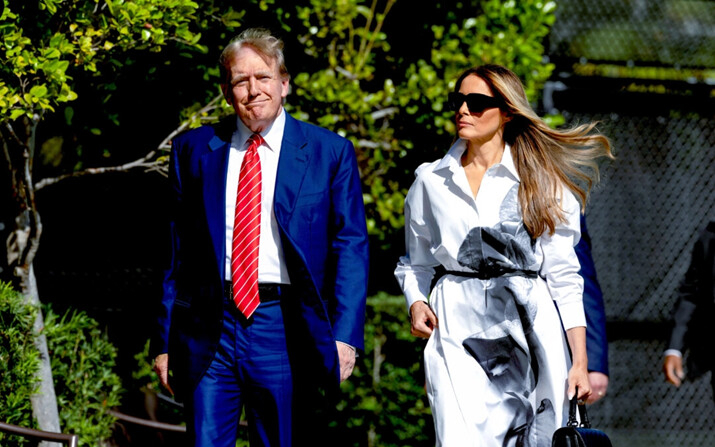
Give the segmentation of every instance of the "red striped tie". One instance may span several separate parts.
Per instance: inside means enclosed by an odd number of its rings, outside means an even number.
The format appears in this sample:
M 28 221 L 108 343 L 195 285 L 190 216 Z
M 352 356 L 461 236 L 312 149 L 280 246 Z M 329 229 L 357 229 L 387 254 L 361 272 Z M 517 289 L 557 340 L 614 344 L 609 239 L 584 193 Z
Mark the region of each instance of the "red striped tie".
M 248 139 L 249 145 L 240 168 L 235 215 L 232 248 L 232 273 L 233 299 L 238 309 L 249 319 L 260 303 L 258 291 L 258 260 L 260 232 L 262 182 L 261 177 L 260 160 L 257 149 L 265 140 L 258 134 L 254 134 Z

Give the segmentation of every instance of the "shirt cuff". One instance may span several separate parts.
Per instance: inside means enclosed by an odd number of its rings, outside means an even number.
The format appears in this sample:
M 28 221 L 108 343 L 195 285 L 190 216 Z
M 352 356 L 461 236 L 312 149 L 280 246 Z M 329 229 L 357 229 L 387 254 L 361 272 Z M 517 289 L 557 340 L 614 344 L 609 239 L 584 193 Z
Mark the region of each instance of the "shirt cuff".
M 356 348 L 353 346 L 347 343 L 341 341 L 337 341 L 336 339 L 336 342 L 348 347 L 354 351 L 356 351 Z
M 586 327 L 587 325 L 582 301 L 574 301 L 576 302 L 561 303 L 557 306 L 560 314 L 561 320 L 565 330 L 581 326 Z
M 668 349 L 664 352 L 664 356 L 674 356 L 682 358 L 682 352 L 676 349 Z
M 411 316 L 411 306 L 417 302 L 421 301 L 429 305 L 429 301 L 427 299 L 420 297 L 414 298 L 405 294 L 408 316 Z

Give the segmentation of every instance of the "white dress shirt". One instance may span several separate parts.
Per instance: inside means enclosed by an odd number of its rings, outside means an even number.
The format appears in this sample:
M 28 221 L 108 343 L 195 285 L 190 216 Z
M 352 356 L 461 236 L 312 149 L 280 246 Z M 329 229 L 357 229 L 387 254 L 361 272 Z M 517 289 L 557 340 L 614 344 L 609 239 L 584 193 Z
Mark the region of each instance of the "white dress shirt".
M 285 128 L 286 114 L 283 108 L 270 127 L 260 133 L 265 142 L 259 146 L 258 151 L 261 165 L 262 185 L 262 205 L 260 231 L 258 277 L 259 283 L 276 283 L 289 284 L 290 280 L 285 262 L 277 223 L 274 212 L 274 195 L 278 164 L 283 136 Z M 248 146 L 248 139 L 252 133 L 237 116 L 237 129 L 233 135 L 229 154 L 226 185 L 225 219 L 226 235 L 226 280 L 231 280 L 231 260 L 234 219 L 240 168 Z
M 408 308 L 418 300 L 427 301 L 435 267 L 441 264 L 448 270 L 465 270 L 457 261 L 460 247 L 469 231 L 476 227 L 492 227 L 500 222 L 500 206 L 511 189 L 520 182 L 509 147 L 505 148 L 501 161 L 488 169 L 483 177 L 477 196 L 474 197 L 460 160 L 466 148 L 466 141 L 459 139 L 443 159 L 421 165 L 416 172 L 416 179 L 408 193 L 405 204 L 405 225 L 407 254 L 400 258 L 395 274 L 404 292 Z M 580 266 L 574 248 L 580 237 L 579 203 L 570 191 L 564 189 L 561 202 L 567 221 L 558 225 L 553 235 L 544 234 L 537 239 L 535 247 L 536 264 L 534 268 L 545 282 L 549 294 L 558 306 L 565 329 L 586 325 L 582 301 L 583 281 L 578 273 Z

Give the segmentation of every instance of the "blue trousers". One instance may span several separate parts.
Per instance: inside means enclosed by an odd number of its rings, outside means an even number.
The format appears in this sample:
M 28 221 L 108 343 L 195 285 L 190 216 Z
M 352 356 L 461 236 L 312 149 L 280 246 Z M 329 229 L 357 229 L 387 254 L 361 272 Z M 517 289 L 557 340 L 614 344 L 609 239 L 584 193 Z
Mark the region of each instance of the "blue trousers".
M 187 431 L 192 446 L 199 447 L 235 447 L 241 412 L 245 407 L 250 446 L 291 447 L 293 383 L 286 342 L 283 315 L 279 301 L 261 303 L 249 321 L 239 313 L 231 300 L 225 300 L 223 324 L 219 346 L 213 361 L 186 403 Z

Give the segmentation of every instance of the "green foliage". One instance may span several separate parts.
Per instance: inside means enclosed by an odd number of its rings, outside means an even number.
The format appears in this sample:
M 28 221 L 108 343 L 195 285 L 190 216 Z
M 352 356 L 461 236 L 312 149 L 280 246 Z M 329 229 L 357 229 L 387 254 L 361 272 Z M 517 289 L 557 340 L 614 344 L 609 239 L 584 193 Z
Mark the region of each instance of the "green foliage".
M 297 24 L 289 25 L 284 22 L 284 28 L 291 30 L 301 44 L 305 56 L 310 63 L 302 64 L 312 70 L 299 72 L 293 76 L 294 95 L 289 99 L 287 109 L 299 118 L 316 123 L 350 139 L 355 146 L 366 192 L 364 197 L 368 213 L 368 229 L 373 234 L 383 235 L 388 228 L 402 228 L 403 220 L 400 210 L 404 199 L 396 182 L 388 180 L 385 175 L 396 163 L 396 155 L 406 143 L 395 137 L 395 130 L 390 124 L 390 119 L 398 112 L 395 85 L 389 77 L 376 72 L 375 60 L 389 53 L 390 47 L 383 29 L 386 17 L 397 0 L 368 2 L 361 0 L 309 0 L 304 6 L 296 5 Z
M 101 64 L 122 63 L 115 59 L 128 50 L 145 50 L 157 52 L 171 39 L 188 46 L 197 46 L 201 36 L 189 30 L 198 4 L 190 0 L 136 0 L 131 2 L 122 0 L 42 0 L 38 2 L 16 2 L 11 6 L 7 0 L 1 0 L 6 4 L 0 19 L 0 115 L 3 122 L 25 116 L 31 119 L 48 111 L 54 111 L 58 104 L 78 99 L 72 81 L 72 73 L 86 71 L 100 74 Z
M 132 378 L 140 388 L 145 387 L 151 390 L 157 391 L 161 389 L 159 378 L 152 366 L 152 359 L 150 355 L 150 340 L 147 340 L 143 350 L 135 355 L 134 358 L 137 363 L 137 369 L 132 372 Z
M 25 303 L 23 297 L 12 289 L 8 283 L 0 282 L 0 421 L 19 426 L 30 427 L 34 426 L 31 403 L 29 397 L 36 392 L 39 385 L 36 374 L 39 369 L 40 355 L 34 343 L 34 333 L 33 326 L 37 312 L 36 308 L 29 304 Z M 25 445 L 23 440 L 12 437 L 13 445 Z M 0 434 L 0 445 L 6 445 L 5 439 L 10 435 Z
M 80 445 L 98 445 L 110 438 L 114 419 L 105 410 L 119 405 L 121 387 L 120 378 L 112 371 L 115 365 L 116 349 L 101 331 L 97 322 L 81 312 L 69 312 L 61 318 L 48 310 L 46 314 L 44 332 L 46 337 L 63 432 L 76 433 L 80 436 Z M 0 282 L 0 420 L 8 423 L 25 427 L 34 427 L 30 397 L 38 390 L 39 380 L 36 375 L 39 369 L 40 354 L 35 344 L 34 322 L 39 309 L 25 302 L 24 298 L 6 283 Z M 19 438 L 13 436 L 12 443 L 22 443 Z M 4 435 L 0 434 L 1 442 Z
M 110 438 L 115 418 L 107 413 L 107 410 L 120 405 L 121 381 L 113 370 L 115 366 L 116 349 L 108 340 L 106 333 L 102 332 L 97 322 L 82 312 L 71 311 L 60 317 L 48 310 L 45 321 L 45 330 L 60 413 L 61 425 L 64 431 L 79 434 L 80 445 L 98 445 Z
M 425 27 L 424 32 L 410 29 L 413 47 L 432 48 L 427 59 L 418 52 L 394 53 L 390 42 L 405 30 L 393 24 L 404 18 L 390 13 L 396 6 L 397 0 L 307 0 L 296 6 L 294 14 L 282 8 L 280 19 L 284 30 L 298 40 L 304 53 L 303 70 L 293 76 L 294 93 L 288 100 L 288 110 L 298 117 L 328 128 L 350 139 L 356 147 L 365 191 L 364 199 L 368 215 L 368 230 L 387 244 L 396 231 L 403 227 L 403 204 L 412 169 L 421 162 L 433 160 L 443 154 L 455 132 L 452 113 L 444 110 L 447 95 L 459 74 L 468 67 L 485 63 L 498 63 L 510 67 L 524 80 L 529 97 L 533 100 L 553 69 L 553 64 L 543 63 L 543 41 L 554 21 L 555 2 L 538 0 L 512 1 L 487 0 L 462 2 L 444 8 L 439 2 L 420 6 L 429 10 L 429 23 L 414 24 Z
M 431 120 L 427 127 L 430 131 L 452 135 L 455 131 L 452 113 L 444 110 L 447 93 L 453 89 L 457 78 L 466 68 L 489 63 L 504 65 L 516 73 L 523 80 L 528 98 L 533 101 L 554 68 L 553 64 L 543 62 L 544 48 L 542 43 L 555 19 L 555 3 L 551 1 L 531 0 L 519 1 L 482 0 L 461 3 L 450 11 L 444 23 L 430 25 L 433 34 L 431 60 L 420 60 L 411 64 L 406 73 L 406 81 L 399 90 L 399 96 L 406 112 L 419 120 Z

